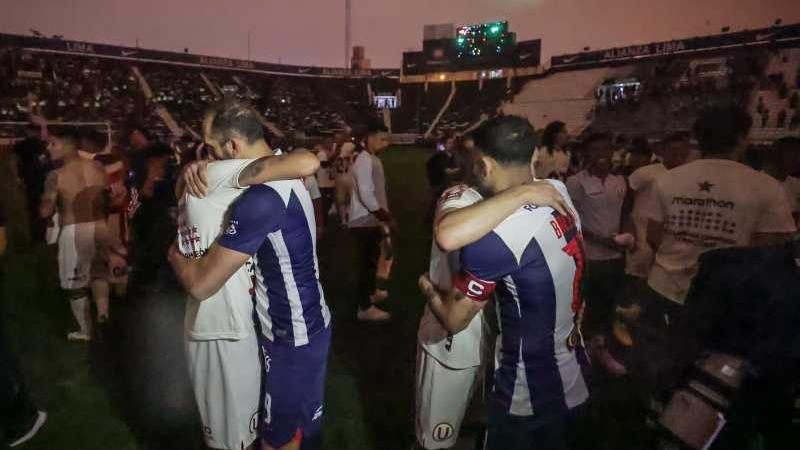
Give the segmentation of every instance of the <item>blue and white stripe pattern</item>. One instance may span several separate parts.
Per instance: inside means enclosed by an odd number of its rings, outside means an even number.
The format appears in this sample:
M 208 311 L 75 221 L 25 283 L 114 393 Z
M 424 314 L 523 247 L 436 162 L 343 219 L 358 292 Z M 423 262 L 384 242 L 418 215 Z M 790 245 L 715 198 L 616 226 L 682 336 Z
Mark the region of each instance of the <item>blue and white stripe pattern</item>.
M 306 345 L 315 336 L 329 326 L 331 318 L 320 282 L 316 249 L 316 228 L 312 201 L 302 181 L 280 181 L 252 187 L 242 195 L 232 209 L 226 230 L 219 244 L 233 250 L 252 255 L 256 268 L 256 309 L 265 338 L 298 346 Z
M 587 362 L 582 344 L 575 328 L 575 302 L 580 294 L 576 291 L 582 265 L 567 249 L 571 240 L 580 239 L 579 224 L 573 217 L 568 219 L 551 209 L 527 206 L 520 209 L 482 239 L 464 248 L 461 253 L 462 269 L 475 278 L 498 283 L 496 290 L 501 334 L 496 352 L 494 398 L 512 416 L 532 416 L 544 420 L 557 416 L 583 403 L 589 396 L 583 373 Z M 568 198 L 563 184 L 554 182 L 564 196 Z M 569 345 L 570 337 L 578 336 L 577 345 Z

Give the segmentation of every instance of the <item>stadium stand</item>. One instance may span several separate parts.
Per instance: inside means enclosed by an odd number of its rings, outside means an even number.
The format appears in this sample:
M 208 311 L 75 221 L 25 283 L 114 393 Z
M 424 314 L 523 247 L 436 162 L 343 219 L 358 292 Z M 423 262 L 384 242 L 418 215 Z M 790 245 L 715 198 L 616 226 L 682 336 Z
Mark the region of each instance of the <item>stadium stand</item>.
M 271 123 L 282 133 L 316 136 L 330 133 L 378 115 L 378 111 L 371 104 L 370 92 L 376 89 L 397 91 L 397 81 L 387 77 L 375 78 L 376 87 L 368 87 L 373 80 L 367 76 L 350 76 L 346 74 L 297 76 L 220 68 L 209 68 L 166 61 L 160 62 L 110 59 L 80 54 L 65 54 L 0 45 L 0 122 L 25 122 L 31 114 L 39 114 L 51 121 L 70 122 L 86 122 L 107 121 L 120 128 L 132 123 L 142 124 L 155 135 L 163 139 L 188 131 L 197 137 L 201 127 L 202 113 L 207 106 L 223 96 L 234 97 L 252 102 L 264 116 L 266 122 Z M 0 128 L 7 135 L 19 134 L 19 128 Z
M 596 101 L 595 96 L 596 88 L 605 80 L 611 78 L 623 78 L 630 73 L 631 68 L 599 68 L 577 71 L 555 72 L 543 78 L 535 78 L 530 80 L 513 99 L 510 103 L 504 104 L 502 108 L 504 113 L 525 116 L 537 127 L 542 126 L 554 120 L 564 121 L 571 134 L 576 135 L 584 131 L 591 121 L 592 111 Z

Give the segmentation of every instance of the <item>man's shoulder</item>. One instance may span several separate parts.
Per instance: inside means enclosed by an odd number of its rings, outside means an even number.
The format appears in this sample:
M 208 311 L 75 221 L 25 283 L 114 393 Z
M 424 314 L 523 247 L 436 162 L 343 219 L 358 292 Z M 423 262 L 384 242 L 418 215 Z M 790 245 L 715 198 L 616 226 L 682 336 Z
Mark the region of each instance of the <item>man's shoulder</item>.
M 263 191 L 265 196 L 276 195 L 282 200 L 285 206 L 288 204 L 293 194 L 302 200 L 301 197 L 310 195 L 302 179 L 292 179 L 290 180 L 281 180 L 268 182 L 258 186 L 259 189 L 268 189 L 269 191 Z M 268 193 L 271 190 L 272 194 Z
M 215 161 L 208 164 L 208 177 L 209 191 L 212 191 L 223 185 L 233 187 L 238 187 L 238 174 L 254 160 L 252 159 L 230 159 L 232 160 Z
M 446 210 L 466 207 L 482 200 L 484 198 L 475 189 L 463 184 L 461 184 L 448 188 L 440 197 L 436 208 L 441 212 Z
M 506 246 L 513 249 L 518 248 L 521 252 L 537 235 L 542 230 L 544 226 L 549 226 L 549 223 L 553 216 L 555 210 L 547 206 L 524 205 L 508 217 L 503 220 L 493 231 Z
M 238 198 L 235 205 L 236 210 L 241 214 L 243 213 L 252 217 L 263 217 L 264 214 L 272 214 L 285 210 L 286 206 L 286 202 L 281 194 L 280 189 L 272 185 L 264 184 L 260 184 L 249 187 Z

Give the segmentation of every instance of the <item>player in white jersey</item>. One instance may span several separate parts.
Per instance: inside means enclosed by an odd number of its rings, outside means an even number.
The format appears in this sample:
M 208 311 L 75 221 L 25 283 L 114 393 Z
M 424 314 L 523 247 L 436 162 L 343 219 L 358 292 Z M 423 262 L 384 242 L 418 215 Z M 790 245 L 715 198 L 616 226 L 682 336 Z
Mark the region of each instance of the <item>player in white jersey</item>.
M 235 272 L 216 293 L 201 301 L 190 297 L 187 302 L 185 321 L 185 334 L 190 376 L 203 426 L 203 434 L 208 447 L 222 449 L 246 449 L 256 440 L 262 373 L 257 335 L 253 320 L 252 287 L 252 264 L 247 264 Z M 196 163 L 187 167 L 176 190 L 179 200 L 179 225 L 177 246 L 183 256 L 200 258 L 221 234 L 226 214 L 231 205 L 244 191 L 243 187 L 275 180 L 299 177 L 313 173 L 317 164 L 315 157 L 307 152 L 296 152 L 291 155 L 251 159 L 233 159 L 211 163 Z M 204 129 L 208 143 L 208 124 L 214 118 L 211 112 L 206 118 Z M 246 158 L 249 152 L 243 151 L 239 155 Z
M 579 289 L 584 262 L 579 223 L 564 184 L 549 180 L 565 199 L 566 215 L 553 208 L 527 205 L 512 211 L 492 231 L 463 248 L 460 253 L 462 268 L 453 278 L 454 291 L 442 294 L 423 276 L 420 281 L 433 313 L 449 332 L 457 333 L 467 327 L 497 287 L 501 334 L 497 350 L 495 382 L 490 414 L 487 448 L 507 450 L 522 449 L 565 449 L 572 430 L 568 430 L 571 421 L 589 396 L 583 372 L 588 362 L 579 329 L 578 314 L 582 306 Z M 535 139 L 533 129 L 525 119 L 508 115 L 490 120 L 476 132 L 476 146 L 480 153 L 480 190 L 492 196 L 531 182 L 529 162 Z M 458 211 L 468 212 L 485 206 L 485 201 Z M 467 227 L 465 231 L 470 232 L 481 227 Z

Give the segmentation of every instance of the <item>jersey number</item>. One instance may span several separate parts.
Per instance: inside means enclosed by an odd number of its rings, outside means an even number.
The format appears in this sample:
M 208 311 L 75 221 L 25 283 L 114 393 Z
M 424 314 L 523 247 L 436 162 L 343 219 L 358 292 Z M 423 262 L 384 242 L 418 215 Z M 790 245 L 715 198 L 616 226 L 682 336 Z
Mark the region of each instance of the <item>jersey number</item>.
M 552 228 L 559 239 L 563 237 L 567 240 L 567 244 L 561 249 L 568 255 L 573 258 L 576 266 L 575 275 L 573 281 L 573 292 L 572 309 L 575 314 L 579 314 L 582 304 L 580 292 L 581 280 L 585 265 L 585 257 L 583 251 L 582 237 L 576 226 L 574 218 L 569 215 L 565 216 L 558 213 L 554 213 L 555 219 L 550 222 Z

